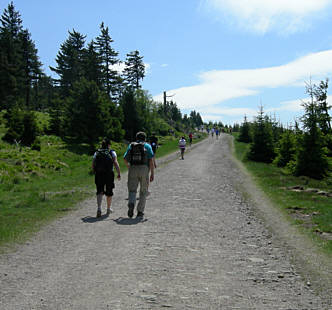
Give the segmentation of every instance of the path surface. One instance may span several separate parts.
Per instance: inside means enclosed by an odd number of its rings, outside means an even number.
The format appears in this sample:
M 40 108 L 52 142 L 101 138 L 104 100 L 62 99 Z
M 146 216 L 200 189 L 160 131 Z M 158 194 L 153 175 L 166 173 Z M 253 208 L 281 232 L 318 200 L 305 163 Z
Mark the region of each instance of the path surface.
M 32 240 L 21 246 L 15 252 L 0 256 L 0 309 L 80 309 L 288 309 L 331 309 L 332 303 L 328 296 L 317 296 L 292 264 L 277 237 L 270 233 L 254 214 L 253 209 L 236 189 L 242 180 L 241 174 L 230 158 L 228 136 L 223 134 L 218 140 L 206 140 L 185 155 L 185 160 L 176 159 L 157 168 L 155 181 L 151 186 L 151 195 L 147 201 L 145 221 L 140 222 L 126 218 L 126 174 L 116 186 L 113 204 L 115 211 L 110 217 L 95 221 L 95 198 L 85 201 L 78 210 L 46 227 Z

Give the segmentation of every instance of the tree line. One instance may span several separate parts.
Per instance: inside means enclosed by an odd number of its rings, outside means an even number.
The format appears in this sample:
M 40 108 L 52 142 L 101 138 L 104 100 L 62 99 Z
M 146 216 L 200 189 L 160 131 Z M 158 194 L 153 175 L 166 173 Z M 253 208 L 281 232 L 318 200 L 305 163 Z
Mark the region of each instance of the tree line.
M 328 173 L 330 168 L 328 158 L 332 156 L 332 140 L 331 117 L 329 113 L 330 107 L 327 101 L 328 79 L 317 84 L 306 83 L 306 92 L 309 96 L 309 100 L 301 102 L 304 109 L 304 114 L 300 119 L 295 121 L 294 127 L 285 128 L 275 118 L 265 114 L 261 105 L 258 115 L 253 122 L 249 122 L 246 116 L 239 130 L 238 142 L 251 143 L 246 157 L 250 160 L 268 163 L 273 163 L 280 167 L 284 167 L 292 174 L 298 176 L 302 175 L 318 179 L 325 177 Z
M 44 73 L 37 49 L 29 31 L 23 28 L 21 16 L 11 1 L 4 10 L 0 19 L 0 111 L 5 110 L 6 125 L 8 129 L 3 139 L 9 142 L 20 141 L 26 145 L 32 145 L 39 133 L 36 124 L 35 111 L 46 112 L 50 117 L 50 124 L 45 133 L 52 134 L 93 145 L 103 136 L 109 136 L 113 141 L 132 140 L 137 130 L 145 130 L 148 134 L 155 132 L 161 135 L 165 135 L 172 131 L 189 131 L 204 124 L 201 117 L 196 111 L 183 115 L 175 102 L 155 102 L 147 90 L 142 89 L 142 82 L 145 76 L 145 67 L 142 55 L 136 50 L 129 52 L 124 62 L 120 60 L 119 54 L 113 47 L 113 42 L 109 28 L 102 22 L 99 28 L 100 32 L 98 36 L 89 42 L 85 41 L 87 37 L 74 29 L 69 31 L 67 39 L 61 44 L 55 60 L 56 65 L 49 69 L 56 74 L 56 79 Z M 121 63 L 125 65 L 122 73 L 115 67 Z

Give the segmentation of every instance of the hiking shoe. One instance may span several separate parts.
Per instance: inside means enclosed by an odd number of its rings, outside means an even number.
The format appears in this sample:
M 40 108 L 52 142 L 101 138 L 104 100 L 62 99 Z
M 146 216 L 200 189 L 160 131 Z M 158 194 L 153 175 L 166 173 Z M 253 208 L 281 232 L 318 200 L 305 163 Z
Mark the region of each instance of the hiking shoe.
M 107 209 L 106 214 L 109 215 L 112 213 L 113 213 L 113 209 L 111 208 L 109 209 Z
M 137 218 L 141 218 L 141 220 L 144 216 L 144 213 L 139 211 L 137 214 Z
M 128 203 L 128 217 L 131 218 L 133 217 L 134 209 L 134 204 L 130 203 L 129 205 Z
M 97 210 L 97 214 L 96 217 L 99 218 L 101 217 L 101 210 Z

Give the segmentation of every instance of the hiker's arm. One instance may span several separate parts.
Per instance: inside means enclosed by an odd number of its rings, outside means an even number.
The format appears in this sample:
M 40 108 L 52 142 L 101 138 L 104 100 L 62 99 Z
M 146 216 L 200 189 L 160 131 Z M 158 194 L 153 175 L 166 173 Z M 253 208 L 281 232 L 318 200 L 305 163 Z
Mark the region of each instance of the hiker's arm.
M 121 177 L 121 176 L 119 164 L 117 160 L 117 158 L 115 158 L 113 162 L 114 162 L 114 165 L 117 172 L 117 177 L 120 181 Z
M 153 182 L 154 178 L 154 165 L 153 158 L 150 158 L 149 160 L 150 176 L 150 182 Z
M 129 163 L 124 157 L 124 161 L 127 168 L 129 169 Z

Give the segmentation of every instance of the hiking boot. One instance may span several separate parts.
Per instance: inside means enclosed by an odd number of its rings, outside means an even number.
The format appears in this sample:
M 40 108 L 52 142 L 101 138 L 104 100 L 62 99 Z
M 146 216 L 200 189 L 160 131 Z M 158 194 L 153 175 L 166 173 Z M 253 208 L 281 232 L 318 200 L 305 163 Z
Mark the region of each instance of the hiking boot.
M 143 219 L 144 215 L 144 213 L 139 211 L 137 214 L 137 218 Z
M 109 209 L 107 209 L 106 214 L 109 215 L 112 213 L 113 213 L 113 209 L 111 208 Z
M 134 204 L 133 203 L 129 203 L 128 206 L 128 217 L 131 218 L 133 217 L 134 209 Z
M 101 217 L 101 210 L 97 210 L 97 214 L 96 217 L 99 218 Z

